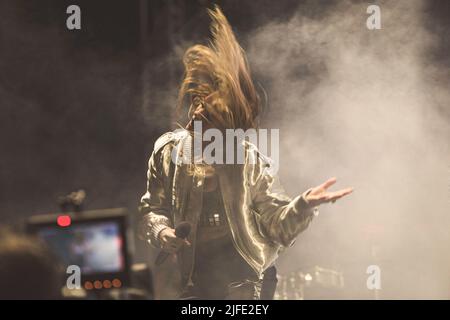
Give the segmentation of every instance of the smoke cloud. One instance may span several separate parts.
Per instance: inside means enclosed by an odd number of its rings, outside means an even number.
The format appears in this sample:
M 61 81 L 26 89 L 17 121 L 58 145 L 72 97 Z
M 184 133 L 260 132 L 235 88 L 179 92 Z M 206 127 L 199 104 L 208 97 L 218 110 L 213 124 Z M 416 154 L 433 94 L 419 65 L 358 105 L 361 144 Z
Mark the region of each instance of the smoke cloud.
M 312 225 L 280 259 L 279 269 L 281 273 L 318 265 L 344 271 L 344 279 L 353 290 L 340 297 L 369 298 L 374 294 L 366 289 L 366 267 L 379 264 L 382 272 L 382 298 L 448 298 L 450 281 L 449 194 L 449 153 L 450 121 L 448 106 L 450 100 L 448 75 L 438 67 L 430 54 L 437 41 L 425 28 L 424 1 L 380 1 L 382 30 L 366 29 L 367 3 L 346 1 L 320 8 L 314 1 L 305 1 L 287 21 L 270 22 L 247 35 L 249 59 L 254 72 L 264 84 L 269 96 L 270 111 L 265 118 L 264 127 L 280 128 L 281 177 L 286 189 L 294 195 L 333 176 L 339 179 L 334 189 L 350 186 L 355 188 L 355 193 L 333 205 L 321 207 L 321 214 Z

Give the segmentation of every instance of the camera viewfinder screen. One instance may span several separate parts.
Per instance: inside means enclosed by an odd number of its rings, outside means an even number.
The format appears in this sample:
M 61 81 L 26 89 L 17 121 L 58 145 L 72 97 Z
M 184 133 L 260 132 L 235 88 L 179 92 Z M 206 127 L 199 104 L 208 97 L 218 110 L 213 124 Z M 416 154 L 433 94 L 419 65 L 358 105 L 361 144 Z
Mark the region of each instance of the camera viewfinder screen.
M 97 222 L 95 223 L 87 223 L 73 224 L 70 228 L 46 227 L 41 228 L 38 232 L 38 236 L 44 240 L 55 254 L 59 257 L 64 264 L 69 265 L 79 265 L 83 274 L 106 273 L 120 272 L 124 270 L 123 241 L 123 237 L 120 232 L 120 226 L 115 222 Z

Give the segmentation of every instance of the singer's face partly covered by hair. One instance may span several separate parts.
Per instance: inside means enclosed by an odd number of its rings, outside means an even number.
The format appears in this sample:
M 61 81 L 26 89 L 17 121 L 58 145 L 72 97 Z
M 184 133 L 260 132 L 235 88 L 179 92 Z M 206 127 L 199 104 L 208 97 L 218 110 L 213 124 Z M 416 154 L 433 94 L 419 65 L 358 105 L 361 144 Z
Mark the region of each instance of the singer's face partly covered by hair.
M 244 51 L 239 45 L 227 20 L 217 5 L 213 10 L 208 10 L 212 19 L 211 30 L 213 38 L 209 46 L 195 45 L 186 50 L 183 60 L 185 71 L 185 75 L 179 92 L 178 111 L 183 107 L 186 97 L 190 100 L 188 129 L 192 129 L 192 121 L 197 120 L 201 121 L 204 129 L 211 127 L 222 129 L 247 129 L 256 127 L 256 120 L 259 113 L 259 100 L 251 78 Z
M 191 131 L 194 130 L 194 121 L 200 121 L 202 124 L 202 130 L 206 130 L 210 128 L 217 127 L 212 120 L 210 116 L 210 115 L 205 107 L 204 103 L 197 103 L 193 102 L 197 99 L 193 99 L 193 101 L 190 106 L 188 114 L 189 122 L 186 128 Z

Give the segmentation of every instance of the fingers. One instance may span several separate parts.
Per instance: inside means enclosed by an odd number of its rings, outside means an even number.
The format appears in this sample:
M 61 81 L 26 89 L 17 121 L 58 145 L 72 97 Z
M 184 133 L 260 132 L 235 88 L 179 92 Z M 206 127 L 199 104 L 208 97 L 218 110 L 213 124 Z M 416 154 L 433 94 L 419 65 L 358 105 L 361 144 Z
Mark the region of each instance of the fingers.
M 338 191 L 327 193 L 325 195 L 325 202 L 333 202 L 333 203 L 337 200 L 353 192 L 353 188 L 347 188 Z
M 319 186 L 319 188 L 325 189 L 325 190 L 329 188 L 331 186 L 336 183 L 337 180 L 336 177 L 335 177 L 328 179 L 328 180 Z
M 175 253 L 179 251 L 183 245 L 190 246 L 191 246 L 191 244 L 188 240 L 175 237 L 174 238 L 170 238 L 164 243 L 163 248 L 166 251 L 170 253 Z
M 348 188 L 333 192 L 324 192 L 318 195 L 308 195 L 307 201 L 312 205 L 310 206 L 317 206 L 324 203 L 334 202 L 339 199 L 353 192 L 353 188 Z

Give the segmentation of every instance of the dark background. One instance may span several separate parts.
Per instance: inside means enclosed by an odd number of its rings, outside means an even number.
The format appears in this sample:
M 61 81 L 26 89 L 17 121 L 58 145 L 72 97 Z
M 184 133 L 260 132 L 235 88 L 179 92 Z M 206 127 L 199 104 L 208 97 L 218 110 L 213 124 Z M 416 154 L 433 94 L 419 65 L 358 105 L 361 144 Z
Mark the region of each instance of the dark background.
M 205 40 L 208 35 L 207 1 L 171 1 L 148 1 L 148 28 L 140 28 L 140 1 L 76 1 L 82 11 L 82 30 L 69 31 L 66 27 L 66 8 L 74 1 L 1 1 L 0 14 L 0 50 L 1 144 L 2 148 L 0 197 L 1 222 L 10 222 L 30 214 L 57 211 L 56 197 L 83 187 L 87 192 L 86 204 L 88 208 L 102 208 L 124 206 L 134 209 L 145 188 L 146 162 L 156 137 L 172 127 L 170 116 L 173 110 L 167 110 L 167 116 L 152 117 L 152 107 L 157 107 L 151 96 L 159 94 L 151 90 L 156 87 L 168 90 L 173 98 L 177 93 L 177 83 L 182 77 L 181 60 L 173 66 L 157 66 L 145 84 L 141 83 L 142 67 L 145 60 L 154 66 L 171 49 L 170 36 Z M 257 26 L 258 20 L 279 19 L 289 15 L 289 7 L 295 7 L 295 2 L 282 1 L 274 7 L 270 1 L 261 1 L 259 12 L 254 11 L 259 5 L 237 1 L 221 3 L 239 34 Z M 141 90 L 146 90 L 151 101 L 143 107 Z
M 161 91 L 172 101 L 176 96 L 178 83 L 182 76 L 182 62 L 174 59 L 173 64 L 167 64 L 166 57 L 175 45 L 186 48 L 185 43 L 207 39 L 209 21 L 205 9 L 211 3 L 207 1 L 139 1 L 135 0 L 119 1 L 1 0 L 0 5 L 0 205 L 0 223 L 17 223 L 31 214 L 58 212 L 57 197 L 82 188 L 87 192 L 86 209 L 127 207 L 135 218 L 138 201 L 145 190 L 147 160 L 156 138 L 173 127 L 172 107 L 161 113 Z M 239 38 L 267 21 L 287 19 L 303 1 L 245 1 L 218 1 Z M 442 68 L 450 68 L 450 2 L 445 0 L 426 1 L 427 27 L 440 41 L 431 53 Z M 66 27 L 66 7 L 71 4 L 80 5 L 82 12 L 82 29 L 70 31 Z M 316 1 L 322 3 L 322 9 L 310 14 L 320 16 L 334 1 Z M 142 247 L 135 260 L 144 260 Z M 144 75 L 144 65 L 150 72 Z M 245 36 L 242 44 L 245 48 Z

